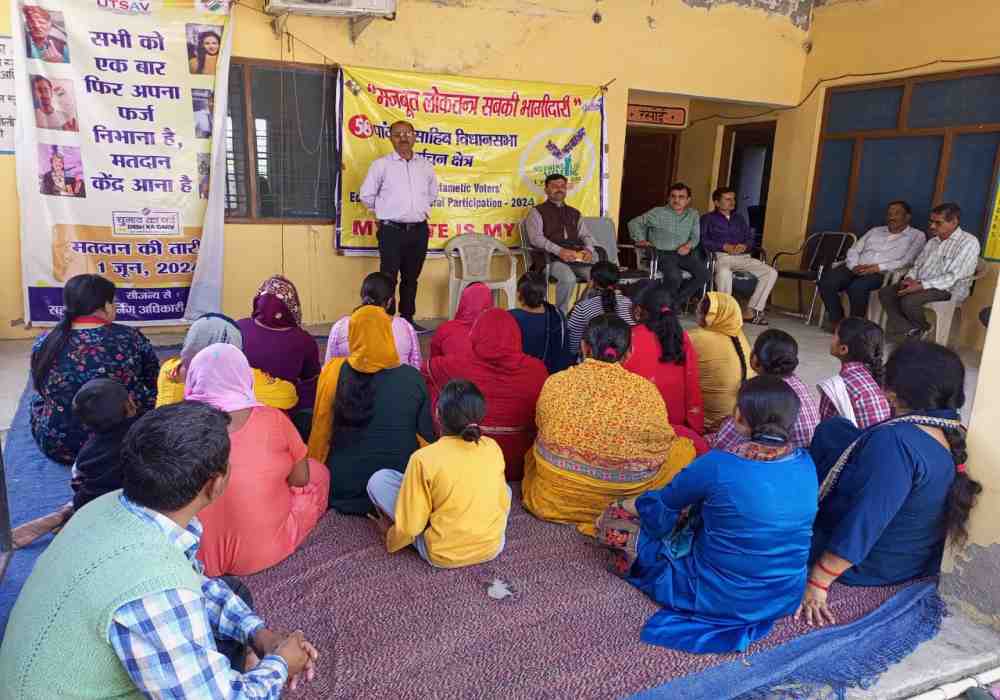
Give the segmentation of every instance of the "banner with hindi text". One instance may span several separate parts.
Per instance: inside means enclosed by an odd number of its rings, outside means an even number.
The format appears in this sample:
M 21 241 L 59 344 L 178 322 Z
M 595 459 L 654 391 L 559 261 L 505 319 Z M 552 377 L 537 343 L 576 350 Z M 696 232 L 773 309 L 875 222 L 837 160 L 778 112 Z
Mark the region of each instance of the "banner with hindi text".
M 16 149 L 26 321 L 38 325 L 54 324 L 62 315 L 62 284 L 79 273 L 97 273 L 117 284 L 117 319 L 141 325 L 176 323 L 184 318 L 194 275 L 202 251 L 209 198 L 224 197 L 223 169 L 225 138 L 213 139 L 224 127 L 231 36 L 228 0 L 24 0 L 12 3 L 17 105 Z M 221 237 L 221 215 L 215 233 Z
M 429 219 L 431 250 L 440 250 L 448 239 L 463 232 L 488 234 L 510 246 L 520 246 L 519 225 L 531 207 L 544 201 L 544 178 L 554 173 L 566 175 L 570 192 L 566 201 L 587 216 L 601 216 L 604 211 L 603 96 L 599 87 L 415 73 L 343 66 L 341 72 L 342 160 L 344 164 L 338 224 L 338 247 L 350 253 L 377 252 L 377 220 L 360 201 L 359 191 L 372 161 L 393 151 L 388 129 L 397 119 L 412 122 L 418 135 L 414 153 L 434 163 L 440 190 Z

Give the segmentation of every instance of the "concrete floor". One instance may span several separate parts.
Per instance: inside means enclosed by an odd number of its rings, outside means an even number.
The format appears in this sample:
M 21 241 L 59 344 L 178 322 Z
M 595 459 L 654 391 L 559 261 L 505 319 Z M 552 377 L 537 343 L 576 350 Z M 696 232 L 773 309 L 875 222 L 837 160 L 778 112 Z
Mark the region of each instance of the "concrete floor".
M 894 700 L 911 697 L 942 684 L 970 676 L 1000 665 L 1000 633 L 973 621 L 958 610 L 958 606 L 951 606 L 955 614 L 946 619 L 940 634 L 917 649 L 915 653 L 883 675 L 877 685 L 867 690 L 856 690 L 849 693 L 848 700 Z M 797 318 L 775 314 L 771 318 L 771 327 L 784 329 L 795 337 L 800 346 L 800 365 L 798 373 L 807 386 L 815 386 L 817 382 L 835 373 L 839 364 L 829 353 L 830 335 L 813 326 L 806 326 Z M 5 438 L 28 377 L 31 341 L 0 341 L 0 434 Z M 975 396 L 979 362 L 979 353 L 962 353 L 967 368 L 966 393 L 968 399 L 963 411 L 964 419 L 968 421 Z M 155 346 L 177 345 L 184 339 L 180 335 L 156 334 L 150 336 Z M 745 330 L 751 343 L 764 328 L 748 325 Z M 328 325 L 308 327 L 315 336 L 325 336 L 330 329 Z M 426 352 L 430 334 L 421 337 Z M 421 322 L 435 328 L 439 321 Z M 683 325 L 694 325 L 689 316 Z

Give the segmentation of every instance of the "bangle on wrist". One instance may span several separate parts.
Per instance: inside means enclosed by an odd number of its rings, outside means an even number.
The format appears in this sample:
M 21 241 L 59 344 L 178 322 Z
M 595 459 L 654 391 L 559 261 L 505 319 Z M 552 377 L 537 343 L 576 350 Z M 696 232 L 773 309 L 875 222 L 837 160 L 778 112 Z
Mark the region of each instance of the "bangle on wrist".
M 842 572 L 837 572 L 833 571 L 822 564 L 822 561 L 817 561 L 815 565 L 822 571 L 826 574 L 836 579 L 840 576 Z
M 809 578 L 807 582 L 809 586 L 810 585 L 821 590 L 825 591 L 829 591 L 829 586 L 820 583 L 813 578 Z

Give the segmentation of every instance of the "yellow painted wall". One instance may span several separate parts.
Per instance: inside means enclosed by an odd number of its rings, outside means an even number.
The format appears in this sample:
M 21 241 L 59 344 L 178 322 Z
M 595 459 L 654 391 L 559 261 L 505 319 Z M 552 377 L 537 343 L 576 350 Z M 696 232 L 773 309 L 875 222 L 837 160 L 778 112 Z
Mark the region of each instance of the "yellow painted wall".
M 721 112 L 736 119 L 717 119 L 692 125 L 682 133 L 679 176 L 695 188 L 695 204 L 704 210 L 716 181 L 723 125 L 775 119 L 777 128 L 764 241 L 768 253 L 798 248 L 806 232 L 823 107 L 827 89 L 834 86 L 992 65 L 1000 61 L 943 63 L 897 73 L 886 72 L 943 59 L 961 59 L 1000 55 L 1000 34 L 994 29 L 1000 20 L 1000 4 L 992 0 L 967 0 L 949 5 L 946 13 L 936 0 L 851 0 L 831 2 L 815 10 L 809 36 L 812 45 L 803 74 L 801 96 L 805 97 L 820 79 L 848 75 L 841 79 L 822 83 L 801 107 L 754 119 L 739 118 L 754 110 L 743 105 L 722 105 L 692 100 L 691 121 L 706 113 Z M 992 264 L 988 276 L 980 282 L 966 307 L 970 310 L 953 331 L 953 343 L 981 350 L 985 335 L 976 318 L 979 309 L 992 303 L 997 281 L 997 266 Z M 775 301 L 783 305 L 793 304 L 794 283 L 781 281 L 776 288 Z M 714 153 L 714 162 L 706 168 L 709 153 Z
M 235 8 L 234 56 L 321 63 L 325 58 L 305 46 L 319 47 L 331 61 L 396 69 L 587 84 L 611 83 L 607 104 L 611 213 L 616 214 L 629 89 L 786 104 L 797 101 L 806 57 L 801 45 L 807 36 L 786 17 L 727 5 L 708 11 L 687 6 L 679 0 L 623 0 L 595 5 L 592 0 L 555 0 L 527 3 L 517 0 L 400 0 L 396 21 L 375 20 L 352 45 L 346 20 L 292 16 L 286 28 L 305 43 L 279 41 L 270 28 L 271 17 L 249 7 Z M 245 315 L 258 282 L 271 273 L 282 272 L 294 280 L 303 294 L 307 322 L 330 321 L 353 309 L 362 276 L 375 268 L 376 260 L 336 256 L 331 227 L 227 225 L 223 311 L 236 315 Z M 22 317 L 18 230 L 13 206 L 0 224 L 0 338 L 24 336 L 26 331 L 12 324 Z M 440 316 L 446 312 L 446 263 L 430 259 L 421 278 L 417 316 Z M 15 202 L 13 157 L 0 157 L 0 194 Z M 0 0 L 0 29 L 9 24 L 9 0 Z M 591 20 L 596 6 L 604 15 L 599 25 Z M 780 71 L 761 70 L 759 65 L 782 66 Z

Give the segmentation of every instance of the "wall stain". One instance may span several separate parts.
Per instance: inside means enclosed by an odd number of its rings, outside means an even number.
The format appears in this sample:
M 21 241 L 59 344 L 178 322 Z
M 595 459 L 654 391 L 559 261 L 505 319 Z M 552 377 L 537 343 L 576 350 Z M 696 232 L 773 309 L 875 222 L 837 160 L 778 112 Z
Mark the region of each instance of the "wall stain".
M 786 17 L 797 27 L 804 30 L 808 29 L 810 25 L 812 10 L 817 0 L 680 0 L 685 4 L 692 7 L 711 10 L 712 8 L 726 4 L 730 4 L 752 9 L 758 9 L 774 15 Z
M 961 555 L 954 557 L 954 571 L 942 575 L 940 588 L 944 595 L 960 600 L 964 607 L 968 606 L 974 609 L 980 619 L 984 619 L 995 627 L 1000 627 L 1000 588 L 997 584 L 1000 579 L 1000 544 L 985 546 L 969 544 Z

